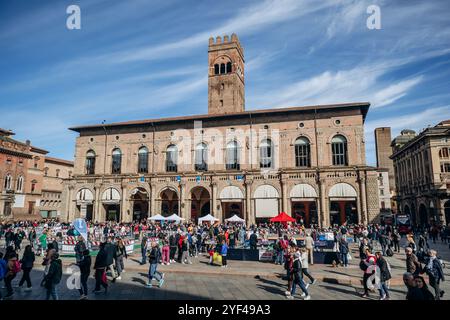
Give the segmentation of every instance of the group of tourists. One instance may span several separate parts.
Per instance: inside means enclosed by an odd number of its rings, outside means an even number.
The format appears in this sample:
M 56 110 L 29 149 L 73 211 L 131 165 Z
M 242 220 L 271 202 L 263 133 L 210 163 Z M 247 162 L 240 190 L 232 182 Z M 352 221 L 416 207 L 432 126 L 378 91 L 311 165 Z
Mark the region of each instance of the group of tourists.
M 167 223 L 144 221 L 129 223 L 87 223 L 87 242 L 72 225 L 54 220 L 44 220 L 39 222 L 22 221 L 0 225 L 0 239 L 4 241 L 5 252 L 0 254 L 0 280 L 4 281 L 7 293 L 5 298 L 10 298 L 15 294 L 11 282 L 21 274 L 18 291 L 25 285 L 24 291 L 32 291 L 31 273 L 37 255 L 41 255 L 44 274 L 40 285 L 46 289 L 46 298 L 58 299 L 58 286 L 62 278 L 62 264 L 59 245 L 63 237 L 76 237 L 75 254 L 75 263 L 80 273 L 80 299 L 88 299 L 88 281 L 92 269 L 95 280 L 94 294 L 107 293 L 110 284 L 122 279 L 121 275 L 125 272 L 125 261 L 128 257 L 124 239 L 133 239 L 139 241 L 141 254 L 140 264 L 144 265 L 149 262 L 146 287 L 163 286 L 165 274 L 158 270 L 158 265 L 189 264 L 202 253 L 207 256 L 211 265 L 219 263 L 222 268 L 228 268 L 228 250 L 235 248 L 256 249 L 273 242 L 274 263 L 283 266 L 286 272 L 287 288 L 285 294 L 288 299 L 294 299 L 298 285 L 302 292 L 301 299 L 310 300 L 309 286 L 317 282 L 308 269 L 314 262 L 314 252 L 316 245 L 327 234 L 332 234 L 334 258 L 333 265 L 347 268 L 351 257 L 350 242 L 357 243 L 364 290 L 361 297 L 369 297 L 374 288 L 378 288 L 380 300 L 390 299 L 389 282 L 392 276 L 388 257 L 400 252 L 401 235 L 395 227 L 390 225 L 347 225 L 322 228 L 316 225 L 306 228 L 302 223 L 278 224 L 267 223 L 247 226 L 241 223 L 212 223 L 198 225 L 191 222 Z M 429 241 L 435 241 L 438 234 L 448 234 L 449 228 L 431 228 L 406 235 L 406 270 L 404 282 L 408 289 L 407 300 L 439 300 L 444 294 L 439 285 L 444 279 L 442 264 L 435 250 L 430 250 Z M 100 242 L 96 256 L 92 258 L 91 241 Z M 435 292 L 429 291 L 428 286 Z

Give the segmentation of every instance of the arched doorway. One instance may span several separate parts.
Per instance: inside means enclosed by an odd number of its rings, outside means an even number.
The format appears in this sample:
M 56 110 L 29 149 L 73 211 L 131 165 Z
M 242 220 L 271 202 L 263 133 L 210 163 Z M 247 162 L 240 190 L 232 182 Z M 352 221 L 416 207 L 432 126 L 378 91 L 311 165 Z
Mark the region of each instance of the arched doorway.
M 329 192 L 330 206 L 330 224 L 332 225 L 355 224 L 359 223 L 357 207 L 356 203 L 357 199 L 357 193 L 355 189 L 349 184 L 345 183 L 337 183 L 331 188 Z
M 178 193 L 174 190 L 171 188 L 167 188 L 162 191 L 161 192 L 160 196 L 161 206 L 161 214 L 165 217 L 175 214 L 179 215 L 179 200 Z
M 450 200 L 449 200 L 444 203 L 444 207 L 445 221 L 448 226 L 450 223 Z
M 238 187 L 234 186 L 226 186 L 221 192 L 219 196 L 221 203 L 222 211 L 224 219 L 228 219 L 235 215 L 239 216 L 239 217 L 244 219 L 243 212 L 243 207 L 244 195 L 242 191 Z
M 428 216 L 428 212 L 426 207 L 422 202 L 419 207 L 419 221 L 421 226 L 427 226 L 429 221 Z
M 277 216 L 280 212 L 279 194 L 276 188 L 270 185 L 261 185 L 256 189 L 254 194 L 256 223 L 261 223 L 268 222 L 270 218 Z
M 131 193 L 131 194 L 130 200 L 132 201 L 133 215 L 133 221 L 139 221 L 147 218 L 148 216 L 149 202 L 149 197 L 148 193 L 144 188 L 140 187 L 134 189 Z
M 290 193 L 291 207 L 292 217 L 295 218 L 298 222 L 302 221 L 306 227 L 310 227 L 313 224 L 318 224 L 318 218 L 316 201 L 317 197 L 317 194 L 315 190 L 311 185 L 307 184 L 296 184 L 292 189 Z
M 87 221 L 92 221 L 93 217 L 93 204 L 94 198 L 93 194 L 89 189 L 85 188 L 78 190 L 76 197 L 76 206 L 79 213 L 78 217 L 83 218 Z
M 120 200 L 120 194 L 118 190 L 114 188 L 110 187 L 103 192 L 102 197 L 102 203 L 105 210 L 106 216 L 106 221 L 111 221 L 120 222 L 121 217 Z
M 210 195 L 209 191 L 205 188 L 199 186 L 192 189 L 190 194 L 191 198 L 191 220 L 195 221 L 199 218 L 207 215 L 211 213 L 210 200 Z

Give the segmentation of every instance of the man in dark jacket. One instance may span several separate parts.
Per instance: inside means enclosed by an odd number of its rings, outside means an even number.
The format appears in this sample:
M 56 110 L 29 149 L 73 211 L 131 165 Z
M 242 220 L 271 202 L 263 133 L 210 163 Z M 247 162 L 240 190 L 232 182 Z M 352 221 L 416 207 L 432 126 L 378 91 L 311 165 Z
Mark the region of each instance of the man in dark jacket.
M 54 253 L 51 258 L 50 266 L 47 274 L 44 279 L 45 287 L 47 289 L 46 296 L 46 300 L 50 300 L 51 296 L 54 300 L 58 300 L 57 286 L 60 282 L 62 277 L 62 262 L 59 258 L 59 253 Z
M 429 277 L 429 282 L 430 286 L 434 288 L 435 292 L 435 300 L 439 300 L 444 295 L 444 291 L 440 289 L 439 285 L 441 280 L 445 282 L 444 274 L 441 263 L 437 257 L 437 252 L 434 250 L 430 250 L 429 254 L 430 256 L 427 261 L 425 271 Z
M 253 233 L 251 234 L 249 239 L 250 243 L 250 249 L 256 250 L 257 248 L 257 243 L 258 241 L 256 233 L 253 230 Z
M 86 245 L 82 236 L 78 236 L 78 241 L 75 246 L 75 251 L 76 263 L 78 264 L 83 258 L 83 252 L 87 249 Z
M 141 241 L 141 257 L 142 255 L 141 265 L 145 265 L 146 263 L 147 257 L 147 253 L 148 239 L 146 235 L 144 234 Z
M 152 287 L 152 279 L 158 277 L 159 279 L 159 287 L 163 286 L 164 280 L 164 273 L 157 271 L 157 266 L 159 261 L 161 257 L 161 252 L 156 242 L 152 243 L 152 248 L 149 254 L 149 261 L 150 265 L 148 275 L 148 280 L 147 287 L 150 288 Z
M 109 270 L 113 279 L 113 283 L 117 277 L 114 267 L 114 260 L 115 250 L 115 246 L 112 242 L 112 238 L 110 237 L 108 237 L 105 245 L 106 257 L 107 271 Z
M 412 275 L 417 275 L 421 273 L 422 270 L 421 265 L 416 256 L 413 252 L 413 250 L 410 246 L 405 248 L 406 260 L 406 268 L 407 272 L 414 274 Z
M 79 288 L 80 296 L 80 300 L 84 300 L 88 298 L 88 291 L 87 282 L 90 274 L 91 262 L 90 251 L 86 249 L 82 252 L 83 256 L 77 263 L 78 266 L 80 270 L 80 290 Z
M 377 258 L 376 263 L 380 270 L 380 300 L 390 299 L 388 298 L 390 297 L 386 281 L 387 281 L 391 278 L 391 274 L 389 270 L 388 262 L 386 261 L 382 255 L 383 254 L 379 251 L 375 253 L 376 257 Z
M 413 274 L 409 272 L 405 272 L 407 273 L 404 273 L 403 278 L 404 283 L 408 290 L 406 297 L 406 300 L 410 300 L 414 301 L 419 300 L 425 300 L 425 298 L 422 291 L 418 288 Z

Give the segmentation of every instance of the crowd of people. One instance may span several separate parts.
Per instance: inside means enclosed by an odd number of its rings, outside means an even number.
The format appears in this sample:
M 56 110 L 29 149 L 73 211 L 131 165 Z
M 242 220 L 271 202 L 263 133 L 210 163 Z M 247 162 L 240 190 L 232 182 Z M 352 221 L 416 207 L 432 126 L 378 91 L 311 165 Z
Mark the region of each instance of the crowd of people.
M 273 243 L 273 262 L 285 267 L 287 283 L 286 298 L 294 299 L 297 286 L 302 290 L 302 299 L 309 300 L 311 296 L 308 287 L 317 282 L 308 269 L 314 262 L 314 252 L 317 242 L 323 240 L 324 235 L 331 234 L 335 256 L 332 265 L 347 268 L 351 257 L 350 242 L 356 243 L 358 247 L 364 290 L 361 297 L 369 297 L 374 287 L 378 288 L 380 300 L 390 299 L 389 281 L 392 277 L 390 265 L 387 258 L 400 251 L 400 241 L 402 237 L 396 228 L 390 225 L 347 225 L 324 228 L 313 226 L 307 228 L 302 224 L 277 224 L 267 223 L 248 226 L 238 223 L 221 223 L 197 225 L 191 222 L 179 223 L 158 223 L 147 221 L 128 223 L 88 223 L 87 242 L 72 225 L 54 220 L 43 220 L 38 222 L 24 221 L 0 224 L 0 239 L 4 239 L 6 252 L 0 254 L 0 280 L 4 280 L 8 298 L 12 297 L 14 293 L 11 283 L 22 272 L 19 288 L 26 284 L 25 292 L 32 290 L 31 272 L 37 255 L 43 256 L 44 275 L 40 284 L 46 289 L 46 298 L 58 299 L 58 286 L 62 278 L 62 262 L 59 255 L 59 247 L 63 237 L 76 237 L 75 264 L 80 269 L 80 299 L 87 299 L 89 292 L 87 283 L 92 270 L 95 280 L 94 294 L 108 293 L 108 274 L 112 283 L 121 280 L 121 274 L 125 272 L 124 260 L 129 257 L 123 240 L 132 239 L 140 243 L 141 265 L 149 264 L 146 287 L 152 287 L 155 280 L 160 288 L 164 283 L 164 273 L 158 271 L 158 265 L 183 264 L 192 264 L 192 260 L 203 253 L 210 258 L 210 264 L 220 263 L 223 268 L 228 268 L 228 249 L 239 248 L 257 249 L 262 244 Z M 404 282 L 408 289 L 407 300 L 439 300 L 444 294 L 439 285 L 444 279 L 442 264 L 435 250 L 430 250 L 429 240 L 435 242 L 440 234 L 442 243 L 447 243 L 450 228 L 430 228 L 406 234 L 406 270 Z M 92 258 L 91 241 L 100 242 L 96 256 Z M 433 294 L 429 291 L 424 275 L 428 277 L 428 285 L 435 290 Z M 25 239 L 27 244 L 22 248 Z

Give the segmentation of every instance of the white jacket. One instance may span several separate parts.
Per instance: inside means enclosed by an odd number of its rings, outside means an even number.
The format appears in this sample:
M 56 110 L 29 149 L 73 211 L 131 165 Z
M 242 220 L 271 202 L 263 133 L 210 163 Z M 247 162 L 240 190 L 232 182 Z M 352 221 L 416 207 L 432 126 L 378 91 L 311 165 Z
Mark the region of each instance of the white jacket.
M 302 267 L 303 269 L 307 269 L 308 267 L 308 252 L 302 252 L 301 255 L 301 261 Z

